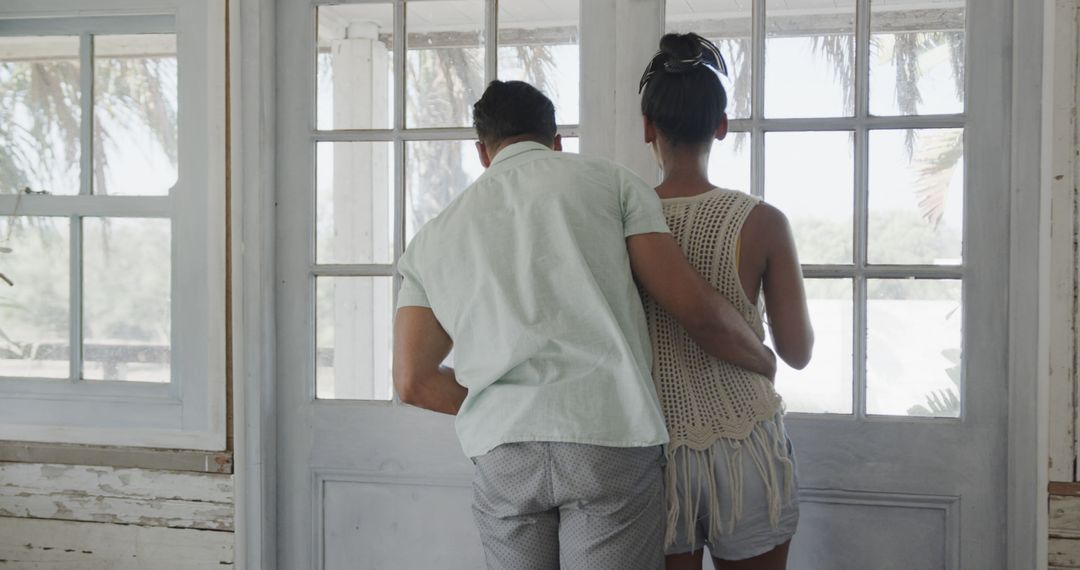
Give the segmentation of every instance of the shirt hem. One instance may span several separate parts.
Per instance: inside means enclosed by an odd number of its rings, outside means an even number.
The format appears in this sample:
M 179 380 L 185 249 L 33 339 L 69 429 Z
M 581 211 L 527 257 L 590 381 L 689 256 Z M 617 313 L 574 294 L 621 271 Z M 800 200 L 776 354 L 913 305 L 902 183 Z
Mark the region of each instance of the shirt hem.
M 473 453 L 466 450 L 466 454 L 470 459 L 481 456 L 504 444 L 537 442 L 566 443 L 621 448 L 628 448 L 662 446 L 667 445 L 669 440 L 665 437 L 660 439 L 627 441 L 623 440 L 616 441 L 597 438 L 562 437 L 543 435 L 522 435 L 520 436 L 511 436 L 480 448 L 481 452 Z

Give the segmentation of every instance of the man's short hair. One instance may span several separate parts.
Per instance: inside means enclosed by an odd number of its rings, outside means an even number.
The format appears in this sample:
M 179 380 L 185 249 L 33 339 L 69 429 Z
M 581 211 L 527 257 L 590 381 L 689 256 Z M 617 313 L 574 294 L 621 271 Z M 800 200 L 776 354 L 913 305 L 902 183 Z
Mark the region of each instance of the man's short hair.
M 480 99 L 473 105 L 473 121 L 478 137 L 483 144 L 490 146 L 495 145 L 507 139 L 524 135 L 534 136 L 538 141 L 549 145 L 553 144 L 557 131 L 553 104 L 546 96 L 530 84 L 520 81 L 496 81 L 491 82 Z

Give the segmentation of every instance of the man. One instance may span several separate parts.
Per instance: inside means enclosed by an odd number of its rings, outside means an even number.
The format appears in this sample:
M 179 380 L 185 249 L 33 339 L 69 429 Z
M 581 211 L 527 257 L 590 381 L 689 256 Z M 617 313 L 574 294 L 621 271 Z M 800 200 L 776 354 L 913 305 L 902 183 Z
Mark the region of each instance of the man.
M 662 566 L 665 514 L 660 463 L 667 433 L 650 372 L 651 350 L 642 306 L 631 274 L 710 354 L 772 377 L 776 358 L 763 346 L 737 311 L 690 267 L 669 232 L 654 190 L 628 171 L 609 162 L 562 153 L 551 101 L 527 83 L 494 81 L 473 108 L 479 157 L 487 172 L 416 235 L 399 264 L 402 280 L 395 326 L 394 381 L 400 397 L 406 403 L 456 416 L 456 428 L 464 451 L 476 464 L 473 508 L 489 568 L 658 568 Z M 456 369 L 440 366 L 453 346 Z

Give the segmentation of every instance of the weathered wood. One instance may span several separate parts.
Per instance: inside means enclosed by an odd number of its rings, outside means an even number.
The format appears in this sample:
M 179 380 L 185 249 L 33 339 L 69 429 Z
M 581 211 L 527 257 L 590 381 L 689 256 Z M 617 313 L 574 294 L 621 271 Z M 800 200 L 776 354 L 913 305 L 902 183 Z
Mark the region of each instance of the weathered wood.
M 234 528 L 233 486 L 231 476 L 114 468 L 39 464 L 0 463 L 0 516 L 11 517 L 103 522 L 149 526 L 230 531 Z
M 1049 565 L 1066 568 L 1080 568 L 1080 540 L 1071 539 L 1049 538 L 1048 559 Z
M 1054 68 L 1051 88 L 1053 99 L 1053 122 L 1050 135 L 1052 139 L 1050 165 L 1051 177 L 1049 292 L 1052 309 L 1049 314 L 1049 410 L 1050 414 L 1049 437 L 1049 476 L 1052 481 L 1075 481 L 1076 447 L 1076 318 L 1076 218 L 1075 173 L 1077 82 L 1076 13 L 1075 0 L 1058 0 L 1056 8 Z
M 1076 482 L 1050 482 L 1048 485 L 1048 495 L 1069 496 L 1080 496 L 1080 483 Z
M 1050 496 L 1049 501 L 1049 519 L 1048 524 L 1051 536 L 1066 538 L 1080 538 L 1080 496 Z
M 227 474 L 233 473 L 233 455 L 231 451 L 220 452 L 191 450 L 178 450 L 58 444 L 11 441 L 0 441 L 0 462 L 43 463 L 92 466 L 128 467 L 172 471 L 184 471 Z
M 233 533 L 125 525 L 8 518 L 0 518 L 0 567 L 25 569 L 76 570 L 131 570 L 151 568 L 158 570 L 189 570 L 232 567 L 234 560 L 234 537 Z

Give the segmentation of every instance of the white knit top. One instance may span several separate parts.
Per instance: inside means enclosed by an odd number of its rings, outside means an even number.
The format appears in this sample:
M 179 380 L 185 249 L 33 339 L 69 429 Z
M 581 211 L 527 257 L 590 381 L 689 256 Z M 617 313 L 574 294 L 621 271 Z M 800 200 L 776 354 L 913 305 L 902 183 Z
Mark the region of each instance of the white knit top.
M 710 356 L 691 338 L 676 320 L 645 294 L 643 298 L 653 344 L 653 371 L 673 448 L 684 446 L 703 451 L 720 438 L 746 439 L 757 423 L 775 416 L 782 406 L 782 401 L 767 378 Z M 761 338 L 765 338 L 761 310 L 745 293 L 738 274 L 738 245 L 740 232 L 746 219 L 759 200 L 743 193 L 720 188 L 697 196 L 663 200 L 663 208 L 671 232 L 692 265 L 703 277 L 730 300 Z
M 694 537 L 693 526 L 699 518 L 697 496 L 705 496 L 707 507 L 708 535 L 714 539 L 733 531 L 743 513 L 743 468 L 744 454 L 754 464 L 766 490 L 768 515 L 773 528 L 778 526 L 783 497 L 791 498 L 794 486 L 792 461 L 788 455 L 782 420 L 782 401 L 768 378 L 709 356 L 670 314 L 661 309 L 647 294 L 642 295 L 653 344 L 653 373 L 670 437 L 665 471 L 668 524 L 666 544 L 672 545 L 680 519 L 687 536 Z M 760 337 L 765 338 L 760 306 L 747 296 L 738 275 L 739 237 L 745 220 L 760 200 L 742 193 L 718 188 L 697 196 L 663 200 L 663 208 L 671 232 L 692 266 L 733 304 Z M 727 493 L 730 498 L 731 511 L 722 514 L 716 467 L 717 453 L 724 454 L 729 472 Z M 703 479 L 701 491 L 677 492 L 679 480 L 688 487 L 692 464 Z M 770 422 L 776 429 L 766 429 Z

